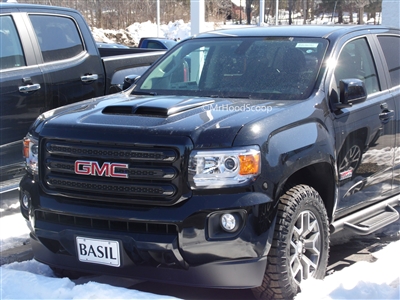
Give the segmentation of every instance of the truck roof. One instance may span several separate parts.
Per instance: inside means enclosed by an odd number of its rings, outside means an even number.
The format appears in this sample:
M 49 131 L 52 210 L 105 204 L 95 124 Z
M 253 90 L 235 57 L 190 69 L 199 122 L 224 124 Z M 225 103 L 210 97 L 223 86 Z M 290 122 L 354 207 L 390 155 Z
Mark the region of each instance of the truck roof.
M 74 9 L 65 7 L 56 6 L 33 4 L 18 3 L 12 2 L 14 3 L 0 3 L 0 12 L 24 11 L 33 11 L 37 10 L 44 11 L 56 11 L 54 10 L 60 11 L 60 10 L 72 12 L 78 12 Z

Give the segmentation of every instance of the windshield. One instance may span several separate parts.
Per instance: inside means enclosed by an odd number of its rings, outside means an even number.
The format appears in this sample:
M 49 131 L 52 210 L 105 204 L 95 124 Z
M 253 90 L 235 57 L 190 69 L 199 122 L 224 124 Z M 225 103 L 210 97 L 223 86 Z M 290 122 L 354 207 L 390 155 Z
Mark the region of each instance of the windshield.
M 294 38 L 237 37 L 233 38 L 221 38 L 195 39 L 182 42 L 170 53 L 141 78 L 133 92 L 139 94 L 176 95 L 262 99 L 283 99 L 294 100 L 306 99 L 313 90 L 328 43 L 326 40 L 317 38 Z

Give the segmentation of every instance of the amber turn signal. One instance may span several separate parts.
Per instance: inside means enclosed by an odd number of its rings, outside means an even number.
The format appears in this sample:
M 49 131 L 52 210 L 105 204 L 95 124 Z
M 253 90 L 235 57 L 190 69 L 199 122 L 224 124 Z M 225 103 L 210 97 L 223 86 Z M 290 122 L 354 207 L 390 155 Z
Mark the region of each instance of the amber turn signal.
M 24 159 L 29 158 L 30 142 L 31 141 L 27 138 L 24 138 L 23 141 L 23 147 L 22 151 L 23 153 L 22 152 Z
M 240 167 L 239 175 L 245 175 L 258 174 L 259 172 L 260 153 L 256 153 L 254 154 L 239 155 Z

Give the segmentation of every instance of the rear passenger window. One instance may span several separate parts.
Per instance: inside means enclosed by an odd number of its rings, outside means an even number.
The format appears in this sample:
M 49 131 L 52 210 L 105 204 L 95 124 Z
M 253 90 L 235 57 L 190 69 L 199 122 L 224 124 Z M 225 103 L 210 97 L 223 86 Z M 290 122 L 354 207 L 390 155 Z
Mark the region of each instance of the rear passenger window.
M 71 58 L 82 52 L 84 48 L 78 31 L 74 21 L 69 18 L 56 16 L 30 15 L 30 18 L 39 42 L 44 62 L 51 62 Z
M 10 16 L 1 16 L 0 19 L 0 70 L 20 67 L 26 65 L 19 37 L 12 19 Z
M 392 82 L 392 86 L 400 85 L 400 57 L 399 53 L 400 45 L 400 37 L 396 36 L 379 36 L 378 39 L 381 45 L 387 64 L 389 70 L 390 76 Z

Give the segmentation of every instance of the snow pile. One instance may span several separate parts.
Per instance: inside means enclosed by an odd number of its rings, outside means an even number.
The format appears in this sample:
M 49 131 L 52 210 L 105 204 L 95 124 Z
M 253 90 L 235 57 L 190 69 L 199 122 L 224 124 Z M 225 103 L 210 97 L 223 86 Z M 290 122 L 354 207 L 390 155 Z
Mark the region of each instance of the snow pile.
M 0 219 L 0 251 L 3 251 L 14 248 L 21 245 L 28 240 L 29 236 L 29 230 L 23 217 L 20 213 L 16 213 L 8 216 L 2 216 Z M 19 203 L 15 203 L 10 207 L 19 206 Z
M 0 298 L 3 299 L 177 299 L 172 297 L 159 295 L 122 288 L 100 283 L 90 282 L 80 285 L 76 284 L 67 278 L 55 278 L 51 269 L 47 266 L 33 260 L 20 263 L 14 263 L 7 265 L 1 267 L 1 293 Z M 21 282 L 27 288 L 17 288 Z
M 137 46 L 137 43 L 130 34 L 126 31 L 121 29 L 119 30 L 107 30 L 99 28 L 94 27 L 91 31 L 94 38 L 96 42 L 115 43 L 124 44 L 128 46 Z
M 400 253 L 400 241 L 396 241 L 386 246 L 381 250 L 373 254 L 377 261 L 371 262 L 362 261 L 333 274 L 328 276 L 323 280 L 310 279 L 301 285 L 302 292 L 295 297 L 295 300 L 326 299 L 400 299 L 400 259 L 398 253 Z
M 160 25 L 160 37 L 171 39 L 185 39 L 191 35 L 191 27 L 190 23 L 186 23 L 182 20 L 178 20 L 167 24 Z M 149 21 L 144 23 L 135 23 L 129 26 L 127 30 L 132 36 L 133 34 L 135 40 L 139 41 L 141 37 L 157 37 L 158 35 L 157 29 L 157 25 Z
M 96 42 L 118 43 L 130 46 L 137 46 L 142 37 L 161 37 L 176 40 L 182 40 L 191 36 L 191 23 L 186 23 L 182 20 L 177 20 L 177 21 L 160 25 L 158 35 L 158 28 L 156 24 L 149 21 L 141 23 L 137 22 L 129 26 L 124 31 L 123 29 L 117 30 L 107 30 L 99 28 L 92 28 L 92 33 Z M 211 21 L 205 24 L 206 31 L 210 31 L 220 27 Z

